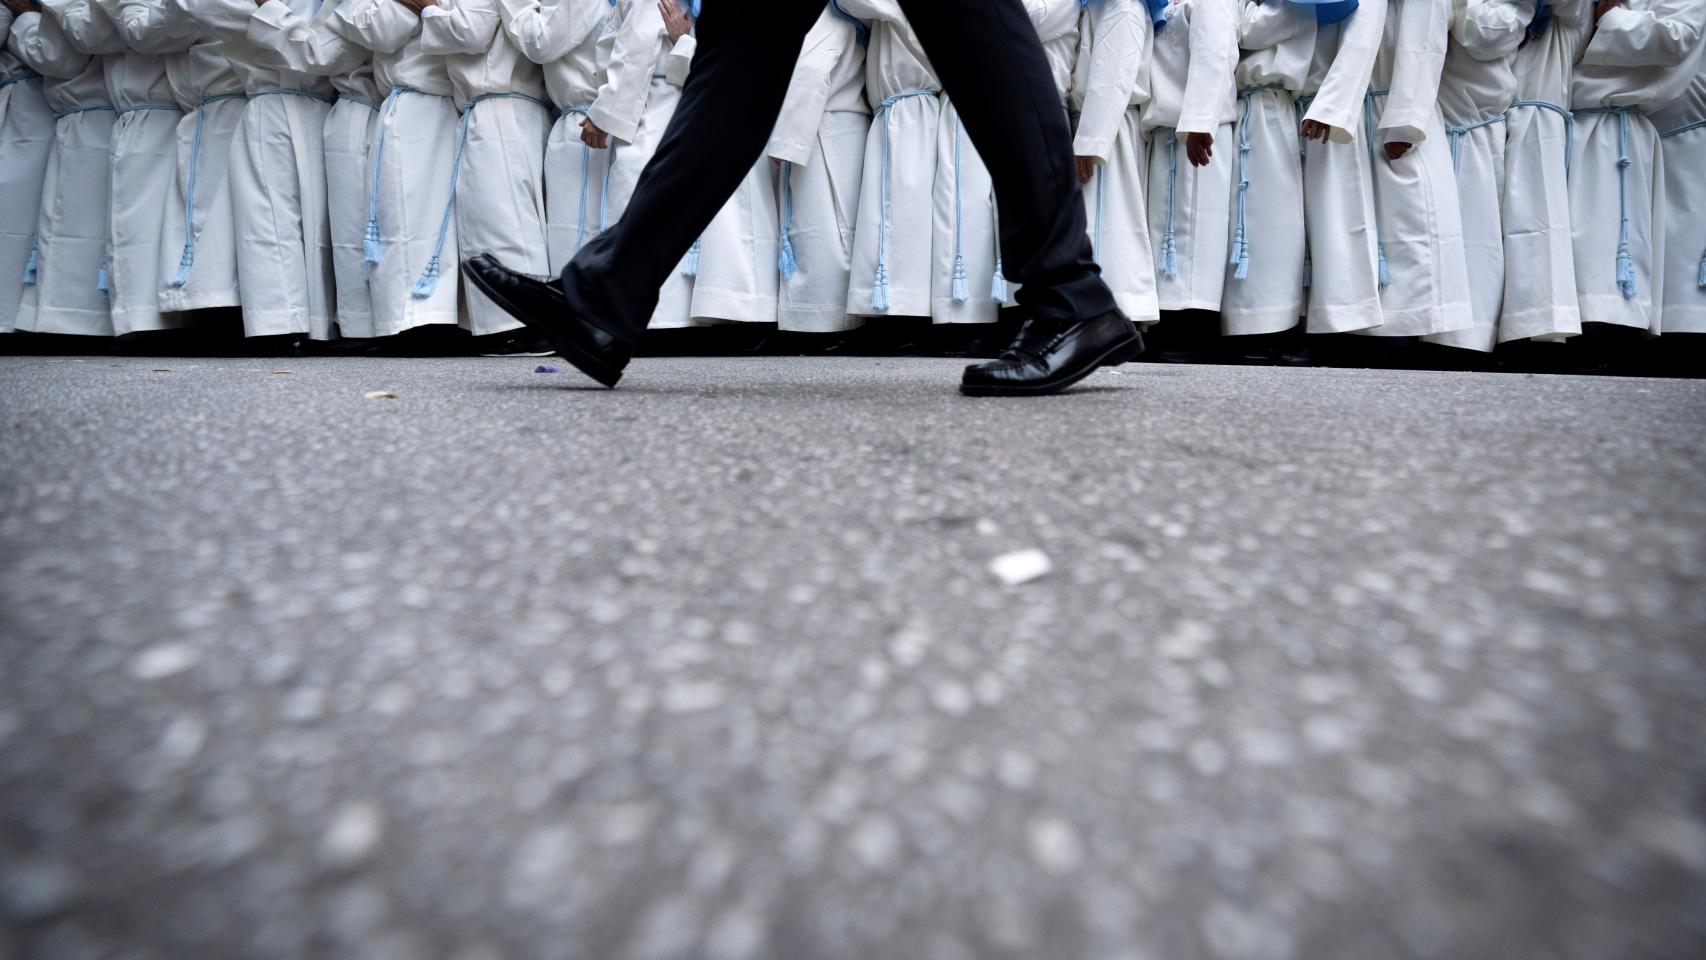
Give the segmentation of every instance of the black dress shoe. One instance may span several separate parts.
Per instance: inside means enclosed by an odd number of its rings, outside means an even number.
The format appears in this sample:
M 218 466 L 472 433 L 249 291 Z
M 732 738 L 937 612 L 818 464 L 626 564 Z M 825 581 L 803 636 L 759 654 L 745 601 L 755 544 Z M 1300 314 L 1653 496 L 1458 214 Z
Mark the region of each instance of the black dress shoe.
M 1134 324 L 1117 310 L 1055 330 L 1034 319 L 1026 323 L 1016 341 L 999 360 L 966 368 L 960 392 L 969 396 L 1030 396 L 1057 393 L 1082 379 L 1099 367 L 1119 358 L 1129 358 L 1142 351 L 1142 338 Z
M 554 351 L 579 370 L 606 387 L 615 387 L 634 352 L 635 345 L 598 327 L 571 311 L 560 286 L 554 281 L 542 280 L 506 268 L 489 254 L 481 254 L 463 262 L 464 273 L 478 289 L 531 330 L 541 335 Z

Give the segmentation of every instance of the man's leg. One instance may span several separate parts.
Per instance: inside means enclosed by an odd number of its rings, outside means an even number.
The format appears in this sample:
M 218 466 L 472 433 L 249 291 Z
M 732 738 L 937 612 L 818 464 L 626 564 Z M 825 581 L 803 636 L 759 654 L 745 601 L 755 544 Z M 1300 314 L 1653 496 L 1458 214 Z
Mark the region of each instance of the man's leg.
M 715 0 L 705 4 L 697 26 L 698 50 L 679 105 L 655 155 L 643 171 L 627 209 L 617 224 L 590 242 L 569 262 L 560 280 L 570 311 L 624 340 L 637 341 L 655 307 L 661 285 L 758 160 L 778 117 L 804 38 L 825 7 L 824 0 Z
M 1095 263 L 1075 172 L 1070 130 L 1041 43 L 1020 0 L 899 0 L 969 135 L 991 175 L 1000 213 L 1002 254 L 1007 277 L 1023 285 L 1017 299 L 1033 316 L 1054 326 L 1089 320 L 1117 309 Z

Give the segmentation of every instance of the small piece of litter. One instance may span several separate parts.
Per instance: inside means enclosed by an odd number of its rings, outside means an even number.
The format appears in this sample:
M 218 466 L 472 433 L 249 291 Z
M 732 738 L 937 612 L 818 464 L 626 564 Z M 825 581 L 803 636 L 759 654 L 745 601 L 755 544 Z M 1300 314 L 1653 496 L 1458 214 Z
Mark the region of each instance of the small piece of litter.
M 559 373 L 560 369 L 557 367 L 545 365 L 537 365 L 535 371 L 537 374 L 552 374 Z
M 171 372 L 169 368 L 153 368 L 151 372 L 161 373 L 166 372 Z
M 1021 585 L 1045 576 L 1052 572 L 1052 563 L 1045 553 L 1037 549 L 1028 549 L 1004 554 L 994 559 L 989 566 L 990 572 L 1007 587 Z
M 393 391 L 369 391 L 364 394 L 364 398 L 372 400 L 381 399 L 398 399 L 399 395 Z
M 272 372 L 275 375 L 290 375 L 292 371 L 286 370 L 276 370 Z

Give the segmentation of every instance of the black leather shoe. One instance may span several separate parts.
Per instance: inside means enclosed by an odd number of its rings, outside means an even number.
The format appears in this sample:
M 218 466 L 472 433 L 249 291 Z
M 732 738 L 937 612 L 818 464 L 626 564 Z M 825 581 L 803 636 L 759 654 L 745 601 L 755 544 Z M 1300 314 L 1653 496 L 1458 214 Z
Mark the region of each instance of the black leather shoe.
M 998 355 L 998 360 L 1017 360 L 1021 355 L 1039 352 L 1042 347 L 1053 335 L 1052 329 L 1030 323 L 1029 312 L 1025 312 L 1025 318 L 1014 341 Z M 1132 322 L 1132 328 L 1138 335 L 1127 348 L 1112 355 L 1103 362 L 1101 366 L 1112 367 L 1136 361 L 1144 354 L 1146 347 L 1141 334 L 1143 328 Z M 1022 307 L 1012 308 L 1015 313 L 1026 310 Z
M 998 361 L 967 367 L 960 391 L 967 396 L 1030 396 L 1057 393 L 1084 378 L 1101 365 L 1131 358 L 1142 351 L 1142 338 L 1134 324 L 1117 311 L 1113 311 L 1054 331 L 1034 319 L 1026 322 L 1019 336 Z
M 634 351 L 634 345 L 573 314 L 559 285 L 555 281 L 541 280 L 506 268 L 490 254 L 481 254 L 464 261 L 463 269 L 470 282 L 502 308 L 542 337 L 556 353 L 585 374 L 606 387 L 615 387 Z

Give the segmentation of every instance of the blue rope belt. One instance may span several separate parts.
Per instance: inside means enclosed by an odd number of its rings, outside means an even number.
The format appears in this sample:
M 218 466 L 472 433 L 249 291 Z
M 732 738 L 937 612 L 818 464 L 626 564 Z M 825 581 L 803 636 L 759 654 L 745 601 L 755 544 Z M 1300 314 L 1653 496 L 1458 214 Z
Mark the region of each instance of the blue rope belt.
M 40 74 L 29 68 L 25 68 L 19 71 L 0 77 L 0 90 L 14 84 L 40 78 Z
M 103 111 L 110 112 L 116 112 L 114 107 L 109 104 L 96 104 L 71 108 L 66 110 L 53 112 L 53 116 L 56 121 L 71 116 L 83 113 Z
M 120 117 L 139 111 L 176 111 L 181 112 L 182 108 L 175 102 L 169 103 L 142 103 L 126 106 L 118 109 L 116 114 Z
M 965 303 L 969 298 L 962 238 L 963 198 L 962 150 L 963 133 L 957 111 L 954 117 L 954 150 L 953 159 L 955 183 L 954 188 L 955 217 L 954 224 L 954 257 L 952 265 L 951 286 L 952 299 L 957 303 Z
M 426 266 L 410 292 L 415 299 L 427 299 L 433 296 L 439 280 L 441 256 L 455 209 L 455 201 L 469 123 L 478 105 L 491 100 L 504 99 L 520 100 L 534 103 L 550 114 L 552 107 L 542 99 L 526 94 L 514 92 L 495 92 L 475 96 L 466 101 L 458 124 L 457 139 L 451 170 L 448 195 L 432 253 Z
M 1616 276 L 1618 288 L 1625 299 L 1633 299 L 1639 292 L 1635 281 L 1629 231 L 1629 213 L 1627 189 L 1627 172 L 1632 163 L 1628 149 L 1628 118 L 1631 113 L 1641 115 L 1642 111 L 1635 107 L 1596 107 L 1576 109 L 1574 114 L 1603 114 L 1616 115 L 1618 122 L 1619 152 L 1618 167 L 1620 214 L 1619 241 L 1616 258 Z
M 1176 242 L 1177 166 L 1177 148 L 1178 144 L 1177 129 L 1166 127 L 1168 138 L 1167 146 L 1169 163 L 1166 217 L 1160 254 L 1160 266 L 1163 277 L 1175 280 L 1178 276 Z
M 577 252 L 585 241 L 590 185 L 590 176 L 592 147 L 582 141 L 582 173 L 579 203 L 579 218 L 575 248 Z M 605 230 L 610 172 L 614 151 L 613 147 L 605 149 L 605 174 L 599 204 L 598 231 Z M 590 105 L 562 108 L 554 111 L 554 118 L 559 119 L 573 115 L 589 118 Z
M 1529 107 L 1548 110 L 1557 114 L 1565 120 L 1565 168 L 1568 173 L 1571 163 L 1573 148 L 1573 134 L 1574 116 L 1569 109 L 1555 102 L 1536 99 L 1525 99 L 1513 101 L 1510 108 Z
M 1446 125 L 1445 129 L 1448 136 L 1450 150 L 1454 172 L 1460 168 L 1462 142 L 1469 132 L 1477 129 L 1506 122 L 1506 114 L 1502 113 L 1473 123 L 1462 125 Z
M 250 93 L 251 98 L 266 96 L 283 95 L 309 99 L 329 104 L 334 103 L 335 95 L 296 88 L 288 88 L 275 85 L 270 85 Z
M 794 164 L 788 161 L 782 161 L 780 171 L 782 199 L 782 208 L 781 231 L 778 255 L 778 269 L 783 280 L 790 280 L 797 274 L 797 259 L 791 236 L 793 216 L 793 199 L 792 176 Z
M 25 285 L 32 285 L 37 282 L 39 274 L 40 257 L 39 236 L 32 243 L 32 247 L 26 263 L 22 281 Z M 115 108 L 109 104 L 93 104 L 60 111 L 54 111 L 53 116 L 56 122 L 61 119 L 82 113 L 99 111 L 114 112 Z M 107 265 L 103 262 L 97 277 L 97 289 L 105 292 L 107 288 Z
M 1382 214 L 1378 183 L 1373 184 L 1373 200 L 1374 206 L 1377 261 L 1377 278 L 1380 286 L 1384 287 L 1390 284 L 1390 272 L 1381 231 Z M 1377 122 L 1375 118 L 1375 98 L 1388 96 L 1389 90 L 1370 90 L 1365 97 L 1365 127 L 1366 147 L 1369 158 L 1371 175 L 1377 168 L 1374 142 L 1377 131 Z
M 337 96 L 337 100 L 353 102 L 376 111 L 380 108 L 380 102 L 358 95 L 340 92 Z
M 881 190 L 878 241 L 878 252 L 872 291 L 871 306 L 874 311 L 885 312 L 889 309 L 889 284 L 887 268 L 887 241 L 890 224 L 891 134 L 892 107 L 904 100 L 917 97 L 937 97 L 940 91 L 913 87 L 880 100 L 876 110 L 883 129 L 880 186 Z
M 1286 92 L 1284 86 L 1275 82 L 1243 88 L 1238 92 L 1242 103 L 1242 118 L 1239 124 L 1239 146 L 1237 197 L 1238 203 L 1237 224 L 1228 262 L 1234 266 L 1234 279 L 1243 280 L 1247 278 L 1249 267 L 1249 248 L 1247 226 L 1247 194 L 1250 183 L 1248 175 L 1248 163 L 1251 146 L 1249 127 L 1252 100 L 1255 94 L 1265 91 Z
M 1661 140 L 1668 139 L 1680 134 L 1697 129 L 1706 128 L 1706 119 L 1701 119 L 1663 132 L 1659 135 Z M 1706 252 L 1703 252 L 1698 268 L 1697 283 L 1699 287 L 1706 288 Z
M 1309 107 L 1316 98 L 1313 94 L 1299 96 L 1296 101 L 1299 135 L 1300 175 L 1306 165 L 1308 140 L 1303 138 L 1301 129 Z M 1304 253 L 1302 280 L 1302 287 L 1309 288 L 1312 284 L 1312 260 L 1309 245 L 1306 241 Z
M 364 235 L 364 273 L 371 270 L 371 265 L 380 262 L 381 250 L 378 230 L 377 201 L 380 185 L 382 162 L 387 130 L 387 120 L 398 97 L 406 93 L 422 93 L 415 88 L 399 84 L 391 87 L 379 108 L 380 129 L 375 141 L 369 196 L 369 213 Z
M 232 100 L 247 100 L 247 95 L 243 93 L 228 93 L 200 98 L 196 103 L 193 112 L 195 116 L 189 165 L 185 183 L 184 240 L 178 271 L 169 282 L 170 287 L 181 288 L 187 284 L 194 261 L 195 233 L 194 226 L 194 205 L 203 131 L 207 112 L 201 108 L 216 102 Z

